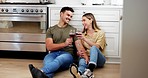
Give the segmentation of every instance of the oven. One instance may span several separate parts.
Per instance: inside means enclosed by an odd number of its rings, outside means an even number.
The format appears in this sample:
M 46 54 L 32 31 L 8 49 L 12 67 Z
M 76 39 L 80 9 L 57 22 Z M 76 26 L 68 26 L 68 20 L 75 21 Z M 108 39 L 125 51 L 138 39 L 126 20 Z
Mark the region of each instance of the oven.
M 48 10 L 46 5 L 25 5 L 13 4 L 9 5 L 4 4 L 6 5 L 0 5 L 0 50 L 9 51 L 9 50 L 14 51 L 21 51 L 42 52 L 46 52 L 45 43 L 45 39 L 46 35 L 45 35 L 47 28 L 48 20 L 47 16 L 48 16 L 47 10 Z

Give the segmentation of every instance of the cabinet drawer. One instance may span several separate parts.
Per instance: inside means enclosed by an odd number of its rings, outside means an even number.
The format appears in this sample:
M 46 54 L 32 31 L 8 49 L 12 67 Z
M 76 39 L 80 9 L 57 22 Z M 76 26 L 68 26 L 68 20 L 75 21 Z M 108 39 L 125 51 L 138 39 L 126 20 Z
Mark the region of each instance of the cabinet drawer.
M 102 29 L 106 32 L 111 33 L 109 32 L 115 33 L 119 33 L 119 25 L 120 27 L 119 22 L 97 22 L 97 23 L 100 27 Z
M 119 21 L 120 19 L 120 11 L 118 10 L 109 10 L 99 9 L 85 8 L 80 9 L 82 8 L 77 9 L 79 8 L 74 8 L 75 11 L 73 16 L 72 20 L 77 20 L 81 21 L 82 17 L 83 14 L 86 13 L 93 13 L 96 19 L 96 21 Z M 55 20 L 59 20 L 60 15 L 59 17 L 60 9 L 58 8 L 53 8 L 50 10 L 51 18 L 52 19 L 49 19 L 54 21 Z
M 97 23 L 100 27 L 102 29 L 106 32 L 110 32 L 117 33 L 119 32 L 119 22 L 97 22 Z M 70 24 L 76 28 L 83 28 L 82 23 L 81 21 L 76 21 L 72 20 L 71 22 L 70 20 Z M 51 21 L 51 26 L 52 26 L 58 23 L 58 21 Z
M 73 20 L 81 20 L 83 14 L 88 13 L 93 13 L 96 19 L 96 21 L 119 21 L 119 19 L 120 15 L 119 17 L 120 12 L 117 10 L 118 11 L 114 10 L 110 10 L 96 9 L 94 10 L 90 8 L 91 9 L 81 10 L 75 10 L 73 18 Z

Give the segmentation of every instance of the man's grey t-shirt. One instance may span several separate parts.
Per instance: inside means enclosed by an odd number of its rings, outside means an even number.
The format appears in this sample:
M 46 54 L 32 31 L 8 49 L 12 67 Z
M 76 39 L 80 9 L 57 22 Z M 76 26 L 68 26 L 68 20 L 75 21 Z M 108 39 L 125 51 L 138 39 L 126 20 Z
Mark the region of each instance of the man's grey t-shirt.
M 59 43 L 62 43 L 66 41 L 66 39 L 70 37 L 69 34 L 69 33 L 71 29 L 75 29 L 76 30 L 75 28 L 68 24 L 66 27 L 62 28 L 63 27 L 58 27 L 58 25 L 56 25 L 52 27 L 51 27 L 47 30 L 46 37 L 47 38 L 52 38 L 53 39 L 53 43 L 56 43 L 54 44 L 58 43 L 57 44 Z M 75 46 L 71 47 L 68 46 L 60 50 L 63 50 L 72 54 L 72 56 L 75 48 L 73 47 Z M 77 39 L 76 35 L 73 39 L 73 42 L 76 41 Z M 73 44 L 74 44 L 75 43 L 73 43 Z

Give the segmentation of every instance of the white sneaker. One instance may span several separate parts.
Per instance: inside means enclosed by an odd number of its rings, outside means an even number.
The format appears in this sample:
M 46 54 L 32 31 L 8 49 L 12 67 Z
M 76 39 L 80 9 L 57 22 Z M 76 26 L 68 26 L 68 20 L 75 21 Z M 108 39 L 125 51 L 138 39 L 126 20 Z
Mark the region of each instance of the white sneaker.
M 90 69 L 86 69 L 83 75 L 82 74 L 82 78 L 94 78 L 94 76 L 93 72 L 90 71 Z

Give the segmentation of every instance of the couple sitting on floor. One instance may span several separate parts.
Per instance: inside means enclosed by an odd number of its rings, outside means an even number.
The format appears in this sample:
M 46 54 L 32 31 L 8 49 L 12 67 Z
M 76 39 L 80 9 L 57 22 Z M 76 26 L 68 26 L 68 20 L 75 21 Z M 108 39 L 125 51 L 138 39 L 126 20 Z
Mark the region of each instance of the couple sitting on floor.
M 105 34 L 97 25 L 94 15 L 91 13 L 85 13 L 82 17 L 83 30 L 81 33 L 81 34 L 71 37 L 69 36 L 69 32 L 72 30 L 76 30 L 76 28 L 72 27 L 69 23 L 72 18 L 74 12 L 73 8 L 69 7 L 63 7 L 60 12 L 60 16 L 59 23 L 52 27 L 51 27 L 47 30 L 46 37 L 46 47 L 48 51 L 51 51 L 45 57 L 43 61 L 43 67 L 40 69 L 37 68 L 32 65 L 34 64 L 29 64 L 29 68 L 33 78 L 53 78 L 54 74 L 57 70 L 61 70 L 70 69 L 70 73 L 72 74 L 74 78 L 94 78 L 93 70 L 97 67 L 101 67 L 105 64 L 106 60 L 104 54 L 103 54 L 105 46 L 106 46 Z M 77 66 L 74 62 L 74 59 L 78 56 L 78 61 Z M 72 45 L 74 46 L 69 46 Z

